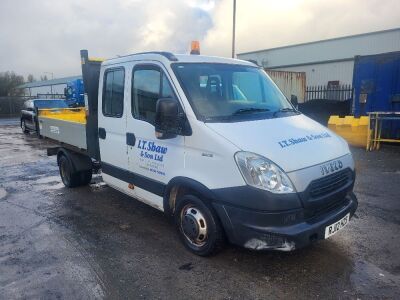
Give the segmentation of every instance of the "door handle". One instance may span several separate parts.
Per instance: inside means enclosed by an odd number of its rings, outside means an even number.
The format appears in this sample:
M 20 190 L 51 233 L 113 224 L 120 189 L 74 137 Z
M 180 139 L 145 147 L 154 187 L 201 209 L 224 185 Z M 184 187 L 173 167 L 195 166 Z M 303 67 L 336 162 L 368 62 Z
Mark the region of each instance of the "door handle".
M 100 139 L 106 139 L 106 130 L 104 128 L 100 128 L 100 126 L 98 130 L 98 135 Z
M 130 146 L 135 146 L 136 138 L 134 134 L 135 133 L 126 133 L 126 144 Z

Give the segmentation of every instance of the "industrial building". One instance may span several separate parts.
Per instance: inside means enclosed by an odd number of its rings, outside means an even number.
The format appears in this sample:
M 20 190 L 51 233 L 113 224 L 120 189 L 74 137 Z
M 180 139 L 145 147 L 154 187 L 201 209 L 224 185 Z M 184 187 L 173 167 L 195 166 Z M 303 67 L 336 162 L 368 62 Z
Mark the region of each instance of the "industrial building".
M 67 83 L 73 81 L 77 79 L 82 79 L 82 76 L 72 76 L 42 81 L 38 81 L 22 84 L 19 88 L 24 90 L 24 96 L 35 97 L 42 97 L 40 98 L 51 97 L 53 98 L 58 96 L 63 97 L 64 95 L 64 90 L 67 86 Z
M 276 71 L 281 71 L 304 72 L 306 75 L 306 83 L 307 87 L 314 86 L 345 85 L 352 86 L 353 82 L 353 73 L 355 57 L 361 55 L 369 55 L 400 51 L 400 28 L 354 35 L 318 41 L 261 50 L 237 54 L 239 59 L 249 60 L 253 60 L 265 68 Z

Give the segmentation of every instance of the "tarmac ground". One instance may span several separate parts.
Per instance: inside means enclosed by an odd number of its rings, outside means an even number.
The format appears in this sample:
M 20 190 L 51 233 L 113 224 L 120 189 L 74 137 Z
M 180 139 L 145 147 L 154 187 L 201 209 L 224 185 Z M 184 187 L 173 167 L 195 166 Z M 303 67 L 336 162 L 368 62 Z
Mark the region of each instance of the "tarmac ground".
M 59 176 L 55 158 L 46 156 L 47 142 L 36 138 L 33 134 L 23 135 L 15 120 L 2 121 L 0 123 L 0 299 L 40 298 L 47 299 L 137 298 L 188 299 L 308 299 L 312 298 L 331 299 L 396 299 L 400 293 L 400 147 L 384 146 L 381 151 L 367 152 L 363 149 L 352 149 L 356 164 L 357 174 L 355 192 L 359 200 L 359 208 L 347 227 L 331 238 L 294 252 L 257 252 L 230 246 L 217 255 L 209 258 L 197 257 L 186 250 L 180 242 L 174 227 L 162 213 L 103 184 L 99 174 L 90 186 L 70 189 L 64 187 Z

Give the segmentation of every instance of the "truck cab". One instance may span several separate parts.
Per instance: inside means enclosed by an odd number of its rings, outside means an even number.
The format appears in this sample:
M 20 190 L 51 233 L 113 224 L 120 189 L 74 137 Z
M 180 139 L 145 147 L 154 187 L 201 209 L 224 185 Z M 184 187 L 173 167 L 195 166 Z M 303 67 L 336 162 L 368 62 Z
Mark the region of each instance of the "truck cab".
M 68 158 L 73 166 L 86 165 L 85 172 L 89 167 L 90 162 L 96 160 L 101 167 L 102 178 L 110 186 L 162 211 L 173 219 L 183 243 L 193 253 L 204 256 L 217 252 L 227 241 L 250 249 L 291 251 L 329 237 L 347 225 L 354 214 L 358 203 L 353 191 L 355 176 L 354 162 L 347 143 L 328 129 L 299 112 L 285 97 L 263 69 L 250 62 L 233 59 L 196 55 L 176 55 L 166 52 L 149 52 L 110 59 L 96 65 L 96 76 L 86 74 L 91 61 L 83 56 L 83 79 L 89 102 L 86 127 L 87 149 Z M 49 154 L 58 154 L 61 176 L 66 184 L 73 168 L 68 169 L 68 160 L 59 161 L 71 151 L 59 148 Z
M 103 63 L 100 71 L 98 111 L 98 126 L 103 134 L 99 140 L 103 179 L 110 185 L 160 210 L 177 215 L 176 221 L 185 243 L 189 248 L 200 253 L 208 252 L 207 240 L 213 240 L 216 248 L 223 233 L 232 242 L 254 249 L 269 249 L 292 250 L 303 246 L 314 240 L 325 238 L 325 227 L 354 213 L 357 203 L 352 191 L 354 180 L 354 163 L 347 143 L 326 128 L 296 110 L 262 69 L 249 62 L 196 55 L 166 55 L 149 53 L 117 58 Z

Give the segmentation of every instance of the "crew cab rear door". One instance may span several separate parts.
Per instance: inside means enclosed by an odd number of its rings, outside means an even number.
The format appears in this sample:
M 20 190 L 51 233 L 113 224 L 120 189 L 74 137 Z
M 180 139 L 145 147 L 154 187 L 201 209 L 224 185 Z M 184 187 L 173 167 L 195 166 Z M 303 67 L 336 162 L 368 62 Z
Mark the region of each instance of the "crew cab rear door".
M 121 174 L 128 168 L 126 135 L 126 115 L 127 115 L 125 102 L 126 94 L 126 69 L 122 66 L 112 66 L 107 66 L 107 67 L 101 71 L 100 78 L 99 99 L 98 116 L 99 144 L 102 168 L 103 178 L 105 182 L 117 188 L 127 188 L 127 184 L 122 181 Z

